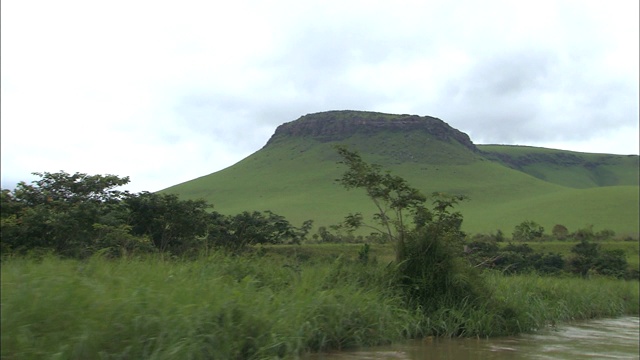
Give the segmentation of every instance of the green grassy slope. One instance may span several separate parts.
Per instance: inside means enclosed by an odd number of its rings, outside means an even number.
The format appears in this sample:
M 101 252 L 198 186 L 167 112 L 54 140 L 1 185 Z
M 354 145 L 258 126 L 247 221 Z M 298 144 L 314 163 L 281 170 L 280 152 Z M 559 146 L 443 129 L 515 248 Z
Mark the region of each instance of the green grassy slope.
M 442 142 L 425 133 L 383 132 L 371 135 L 357 134 L 342 141 L 319 141 L 310 137 L 283 137 L 274 139 L 264 148 L 227 169 L 163 190 L 187 198 L 203 198 L 214 204 L 216 210 L 222 213 L 233 214 L 246 210 L 270 210 L 285 216 L 295 225 L 312 218 L 317 226 L 336 224 L 349 212 L 373 213 L 372 204 L 360 190 L 347 191 L 334 182 L 346 168 L 337 164 L 338 158 L 332 146 L 337 143 L 345 144 L 361 153 L 366 161 L 377 163 L 403 177 L 426 194 L 436 191 L 468 195 L 469 200 L 459 207 L 465 216 L 464 229 L 469 232 L 492 232 L 499 228 L 509 234 L 517 224 L 525 220 L 537 221 L 549 230 L 556 224 L 562 224 L 572 230 L 593 224 L 595 230 L 607 228 L 622 234 L 638 234 L 638 185 L 595 187 L 598 181 L 589 181 L 592 175 L 577 168 L 555 168 L 556 164 L 537 163 L 539 170 L 547 179 L 505 166 L 503 162 L 484 157 L 482 153 L 475 153 L 455 142 Z M 624 185 L 631 181 L 634 168 L 622 160 L 623 164 L 605 164 Z M 523 149 L 480 146 L 482 151 L 519 151 Z
M 623 185 L 638 185 L 640 180 L 639 173 L 639 157 L 635 155 L 620 155 L 585 153 L 526 146 L 494 145 L 476 145 L 486 157 L 493 159 L 507 166 L 546 181 L 569 187 L 580 188 Z

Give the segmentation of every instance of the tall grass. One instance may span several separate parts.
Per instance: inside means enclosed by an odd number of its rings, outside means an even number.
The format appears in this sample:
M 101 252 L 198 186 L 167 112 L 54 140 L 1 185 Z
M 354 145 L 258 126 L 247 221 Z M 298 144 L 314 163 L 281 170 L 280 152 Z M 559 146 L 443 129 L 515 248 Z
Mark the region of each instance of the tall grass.
M 542 327 L 568 321 L 620 316 L 624 314 L 639 315 L 639 281 L 617 280 L 603 277 L 581 278 L 567 278 L 530 275 L 504 276 L 498 273 L 487 272 L 484 276 L 489 286 L 493 291 L 493 301 L 502 305 L 504 310 L 510 315 L 504 321 L 510 321 L 522 332 L 534 331 Z
M 39 262 L 21 259 L 13 259 L 2 263 L 2 357 L 27 359 L 51 356 L 80 359 L 104 357 L 169 359 L 174 358 L 258 358 L 361 345 L 374 345 L 398 340 L 408 335 L 404 329 L 411 318 L 398 299 L 373 282 L 361 285 L 348 279 L 342 265 L 329 264 L 301 268 L 285 263 L 273 264 L 267 259 L 245 259 L 216 255 L 193 262 L 167 261 L 158 258 L 112 261 L 95 258 L 87 262 L 45 258 Z
M 408 306 L 394 282 L 394 267 L 374 262 L 367 264 L 345 257 L 323 262 L 302 262 L 295 257 L 254 256 L 250 258 L 214 254 L 194 261 L 167 260 L 162 258 L 107 260 L 97 257 L 86 261 L 62 260 L 52 257 L 35 260 L 19 258 L 2 261 L 1 352 L 3 359 L 65 358 L 72 359 L 105 358 L 132 359 L 248 359 L 290 357 L 309 352 L 382 344 L 428 335 L 453 336 L 489 336 L 533 330 L 554 322 L 599 316 L 613 316 L 638 313 L 638 283 L 606 279 L 554 279 L 531 276 L 505 277 L 498 274 L 486 275 L 488 293 L 482 306 L 472 306 L 464 300 L 426 312 Z

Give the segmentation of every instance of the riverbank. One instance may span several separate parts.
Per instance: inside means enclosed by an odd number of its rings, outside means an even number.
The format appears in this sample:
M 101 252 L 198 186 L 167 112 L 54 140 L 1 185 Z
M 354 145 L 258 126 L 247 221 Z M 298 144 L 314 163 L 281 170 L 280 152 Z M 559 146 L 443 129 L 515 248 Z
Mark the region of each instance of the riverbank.
M 559 324 L 555 327 L 529 334 L 492 338 L 450 338 L 420 339 L 388 345 L 359 349 L 305 355 L 303 360 L 350 360 L 395 359 L 411 360 L 440 359 L 509 360 L 529 360 L 533 358 L 543 358 L 549 360 L 580 359 L 638 359 L 640 352 L 638 341 L 640 334 L 640 318 L 632 316 L 576 321 Z
M 249 257 L 237 257 L 215 254 L 194 261 L 167 260 L 159 258 L 108 260 L 95 257 L 88 261 L 64 260 L 48 257 L 37 261 L 19 258 L 4 260 L 2 264 L 2 357 L 27 359 L 54 356 L 76 359 L 105 357 L 174 359 L 179 358 L 205 359 L 288 357 L 310 352 L 385 344 L 412 338 L 435 336 L 487 337 L 534 331 L 563 321 L 639 314 L 639 282 L 597 278 L 590 279 L 541 277 L 533 275 L 507 277 L 494 273 L 483 273 L 489 292 L 479 305 L 443 307 L 429 315 L 407 306 L 395 287 L 391 266 L 381 262 L 364 263 L 348 257 L 319 261 L 294 256 L 286 257 L 255 254 Z

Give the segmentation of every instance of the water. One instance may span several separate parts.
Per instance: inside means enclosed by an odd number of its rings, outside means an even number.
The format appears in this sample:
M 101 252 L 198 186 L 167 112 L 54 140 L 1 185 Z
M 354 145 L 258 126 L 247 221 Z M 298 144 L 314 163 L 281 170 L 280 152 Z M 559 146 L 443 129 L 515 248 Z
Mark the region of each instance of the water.
M 396 359 L 400 360 L 429 359 L 459 360 L 466 359 L 489 359 L 493 360 L 512 359 L 640 359 L 640 321 L 638 317 L 621 317 L 623 318 L 595 320 L 562 325 L 533 334 L 528 334 L 511 337 L 487 339 L 427 339 L 393 346 L 376 348 L 359 351 L 341 352 L 315 355 L 309 359 L 363 360 L 368 359 Z

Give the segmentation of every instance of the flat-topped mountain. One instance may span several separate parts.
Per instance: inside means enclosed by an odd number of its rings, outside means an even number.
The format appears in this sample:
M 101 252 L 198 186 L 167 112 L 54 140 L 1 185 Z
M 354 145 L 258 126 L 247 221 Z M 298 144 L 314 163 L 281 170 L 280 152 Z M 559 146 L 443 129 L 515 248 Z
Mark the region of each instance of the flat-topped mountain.
M 296 137 L 309 137 L 323 142 L 340 141 L 348 138 L 356 134 L 370 135 L 386 131 L 393 132 L 423 132 L 433 135 L 436 139 L 449 142 L 456 141 L 474 152 L 478 151 L 468 135 L 450 126 L 440 119 L 428 116 L 406 115 L 396 115 L 372 112 L 342 110 L 344 111 L 331 111 L 306 115 L 294 121 L 283 124 L 278 127 L 266 146 L 281 138 Z
M 639 170 L 639 157 L 635 155 L 592 154 L 523 146 L 491 145 L 475 145 L 468 135 L 434 116 L 398 115 L 359 111 L 330 111 L 306 115 L 279 126 L 264 147 L 231 167 L 163 190 L 190 199 L 202 198 L 213 204 L 216 211 L 228 214 L 257 210 L 271 210 L 299 224 L 308 219 L 314 220 L 316 227 L 336 224 L 349 213 L 372 214 L 374 209 L 365 194 L 359 190 L 347 191 L 334 182 L 345 170 L 335 150 L 335 145 L 340 144 L 359 152 L 365 161 L 378 164 L 402 177 L 425 194 L 439 192 L 465 195 L 470 199 L 459 206 L 465 218 L 462 229 L 472 233 L 502 230 L 509 234 L 516 225 L 525 220 L 534 220 L 549 230 L 556 224 L 562 224 L 573 230 L 593 225 L 595 229 L 611 229 L 620 234 L 638 234 Z

